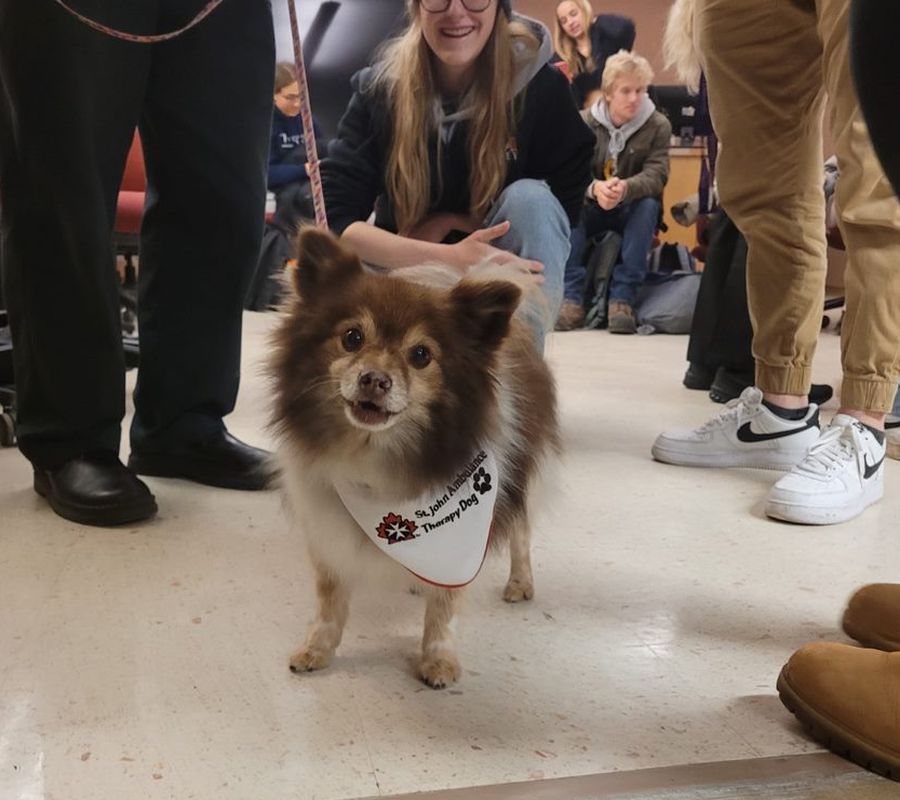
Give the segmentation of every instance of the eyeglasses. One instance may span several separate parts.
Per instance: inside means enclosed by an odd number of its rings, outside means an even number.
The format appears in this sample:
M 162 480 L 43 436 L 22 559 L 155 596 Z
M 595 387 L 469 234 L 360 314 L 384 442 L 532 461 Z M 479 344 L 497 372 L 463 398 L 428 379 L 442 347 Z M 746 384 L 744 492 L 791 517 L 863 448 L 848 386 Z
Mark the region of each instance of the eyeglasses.
M 430 13 L 441 13 L 446 11 L 450 6 L 452 0 L 418 0 L 424 10 Z M 483 12 L 488 9 L 491 4 L 491 0 L 462 0 L 462 5 L 469 11 L 475 13 Z

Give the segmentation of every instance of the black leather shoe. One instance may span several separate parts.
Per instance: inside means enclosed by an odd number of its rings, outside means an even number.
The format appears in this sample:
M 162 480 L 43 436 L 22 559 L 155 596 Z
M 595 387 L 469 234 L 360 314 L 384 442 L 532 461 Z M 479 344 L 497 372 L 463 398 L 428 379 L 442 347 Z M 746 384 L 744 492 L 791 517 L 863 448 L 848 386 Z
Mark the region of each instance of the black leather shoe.
M 127 466 L 142 475 L 184 479 L 211 486 L 242 490 L 261 490 L 268 487 L 272 476 L 269 452 L 245 444 L 225 431 L 200 442 L 163 451 L 132 450 Z
M 34 490 L 47 499 L 52 509 L 63 518 L 86 525 L 103 526 L 121 525 L 147 519 L 157 512 L 156 500 L 145 484 L 131 471 L 122 464 L 114 453 L 98 452 L 77 457 L 52 470 L 34 466 Z
M 755 376 L 753 372 L 738 372 L 719 366 L 710 387 L 709 396 L 714 402 L 725 403 L 739 396 L 748 387 L 754 385 Z
M 714 371 L 694 362 L 689 362 L 689 366 L 685 373 L 683 380 L 683 384 L 686 388 L 694 390 L 707 390 L 711 387 L 715 373 Z

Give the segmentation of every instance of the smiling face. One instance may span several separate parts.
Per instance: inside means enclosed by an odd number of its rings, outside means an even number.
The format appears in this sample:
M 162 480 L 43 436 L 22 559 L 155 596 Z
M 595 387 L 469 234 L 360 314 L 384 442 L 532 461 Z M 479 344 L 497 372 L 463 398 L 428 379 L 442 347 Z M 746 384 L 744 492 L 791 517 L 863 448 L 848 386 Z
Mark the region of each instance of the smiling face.
M 487 44 L 495 25 L 498 9 L 497 0 L 491 0 L 484 10 L 476 12 L 468 10 L 461 0 L 451 0 L 446 10 L 439 12 L 429 12 L 422 4 L 418 5 L 418 14 L 424 39 L 434 55 L 438 85 L 445 94 L 459 94 L 467 89 L 474 75 L 475 64 Z
M 581 8 L 575 3 L 570 0 L 566 0 L 558 5 L 556 11 L 560 26 L 565 33 L 574 40 L 580 39 L 586 32 L 586 22 Z
M 440 346 L 423 320 L 410 319 L 405 326 L 390 330 L 380 323 L 370 309 L 363 307 L 334 328 L 340 332 L 340 345 L 331 347 L 332 356 L 328 368 L 330 378 L 338 388 L 346 419 L 352 427 L 371 432 L 384 431 L 398 423 L 419 426 L 427 424 L 428 416 L 427 408 L 441 390 L 443 379 L 440 363 Z
M 493 373 L 497 351 L 508 334 L 520 293 L 515 285 L 500 281 L 461 283 L 449 289 L 438 289 L 364 271 L 357 257 L 332 235 L 313 228 L 300 235 L 295 283 L 300 298 L 287 311 L 276 337 L 273 371 L 276 376 L 275 406 L 277 426 L 308 453 L 349 453 L 356 462 L 389 453 L 418 480 L 451 473 L 470 456 L 476 442 L 483 439 L 496 403 Z

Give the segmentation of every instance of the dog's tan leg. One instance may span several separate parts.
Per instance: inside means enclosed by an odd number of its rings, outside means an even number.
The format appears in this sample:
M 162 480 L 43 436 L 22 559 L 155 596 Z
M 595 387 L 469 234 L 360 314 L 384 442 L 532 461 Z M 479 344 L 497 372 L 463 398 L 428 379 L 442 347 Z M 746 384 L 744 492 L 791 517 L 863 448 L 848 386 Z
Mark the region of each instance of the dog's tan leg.
M 503 593 L 503 599 L 511 603 L 531 599 L 534 594 L 534 587 L 530 553 L 530 527 L 527 519 L 524 515 L 517 518 L 511 526 L 509 542 L 511 566 L 509 579 Z
M 424 631 L 422 643 L 422 655 L 418 670 L 420 678 L 427 684 L 436 689 L 443 688 L 456 682 L 460 676 L 461 668 L 456 654 L 455 643 L 455 617 L 461 591 L 430 588 L 427 594 Z
M 308 633 L 305 645 L 292 656 L 289 668 L 294 672 L 303 672 L 321 669 L 327 667 L 340 643 L 349 612 L 349 591 L 337 576 L 322 567 L 316 566 L 316 572 L 318 603 L 318 614 Z

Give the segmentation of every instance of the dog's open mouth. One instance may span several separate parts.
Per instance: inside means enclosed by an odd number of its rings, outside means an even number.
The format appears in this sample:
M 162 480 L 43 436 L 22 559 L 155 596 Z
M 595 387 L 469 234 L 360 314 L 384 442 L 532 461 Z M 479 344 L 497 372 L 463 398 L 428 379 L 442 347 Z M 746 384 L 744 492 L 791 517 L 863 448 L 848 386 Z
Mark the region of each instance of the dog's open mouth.
M 383 425 L 393 416 L 393 413 L 374 402 L 366 400 L 358 400 L 360 401 L 348 402 L 349 409 L 354 419 L 364 425 L 372 426 Z

